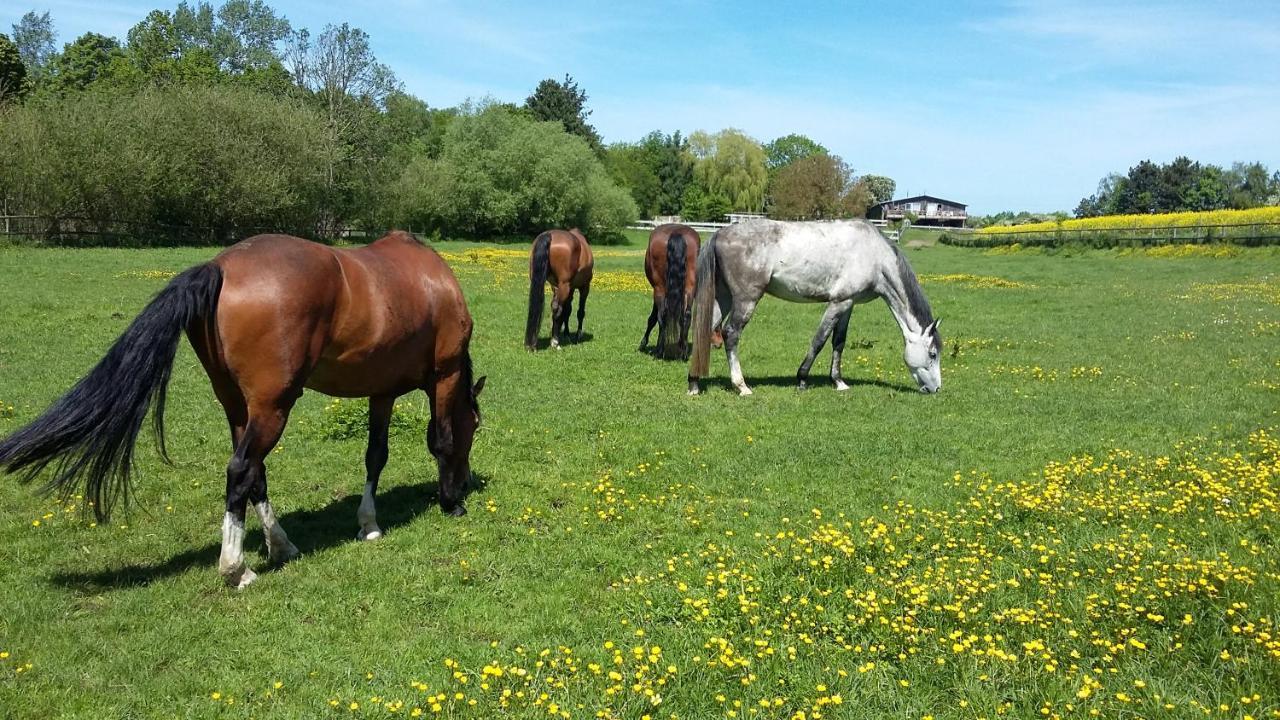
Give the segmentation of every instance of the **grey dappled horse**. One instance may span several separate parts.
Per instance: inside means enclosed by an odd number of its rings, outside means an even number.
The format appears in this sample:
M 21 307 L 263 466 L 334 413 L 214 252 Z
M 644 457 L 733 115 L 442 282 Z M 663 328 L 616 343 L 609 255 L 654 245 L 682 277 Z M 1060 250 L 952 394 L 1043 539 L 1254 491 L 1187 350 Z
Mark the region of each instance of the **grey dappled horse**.
M 793 302 L 824 302 L 829 303 L 811 345 L 796 375 L 803 390 L 813 361 L 830 335 L 832 339 L 831 376 L 838 391 L 849 388 L 841 376 L 840 367 L 852 306 L 883 297 L 900 326 L 905 344 L 904 359 L 922 393 L 936 393 L 941 387 L 940 358 L 941 341 L 935 320 L 917 279 L 902 253 L 873 226 L 863 220 L 807 222 L 753 220 L 730 225 L 718 231 L 700 250 L 697 267 L 696 332 L 689 373 L 689 394 L 699 394 L 699 379 L 708 373 L 712 326 L 721 327 L 733 384 L 742 396 L 752 394 L 743 377 L 736 350 L 741 334 L 764 293 Z

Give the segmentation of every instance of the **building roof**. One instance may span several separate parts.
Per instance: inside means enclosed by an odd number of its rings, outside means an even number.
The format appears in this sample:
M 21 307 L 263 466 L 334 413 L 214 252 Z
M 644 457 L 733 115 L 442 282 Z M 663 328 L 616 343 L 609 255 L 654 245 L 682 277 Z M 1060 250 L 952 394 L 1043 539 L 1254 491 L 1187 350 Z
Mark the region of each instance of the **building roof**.
M 915 196 L 887 201 L 882 203 L 878 203 L 874 206 L 893 205 L 920 200 L 929 200 L 949 205 L 964 208 L 968 206 L 965 204 L 940 198 L 936 196 L 924 195 Z

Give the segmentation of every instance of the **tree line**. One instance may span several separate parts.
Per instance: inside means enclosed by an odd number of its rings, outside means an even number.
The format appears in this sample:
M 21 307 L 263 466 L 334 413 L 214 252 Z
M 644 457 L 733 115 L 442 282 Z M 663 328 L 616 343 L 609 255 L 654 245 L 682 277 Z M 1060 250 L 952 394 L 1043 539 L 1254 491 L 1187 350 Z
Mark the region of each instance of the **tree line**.
M 450 237 L 518 237 L 552 226 L 581 226 L 604 238 L 641 216 L 680 215 L 690 220 L 719 220 L 729 211 L 767 212 L 776 217 L 808 219 L 858 216 L 873 202 L 890 199 L 894 181 L 883 177 L 856 177 L 845 162 L 808 138 L 792 134 L 763 145 L 740 131 L 651 133 L 636 142 L 606 144 L 590 122 L 587 93 L 569 76 L 541 81 L 521 105 L 487 99 L 439 109 L 405 91 L 392 69 L 374 56 L 367 33 L 344 22 L 315 32 L 296 27 L 262 0 L 226 0 L 220 6 L 183 0 L 174 10 L 153 9 L 121 39 L 89 31 L 60 48 L 51 14 L 29 12 L 0 41 L 0 192 L 4 214 L 40 216 L 50 239 L 70 229 L 143 242 L 229 242 L 265 228 L 325 239 L 349 230 L 378 232 L 392 225 Z
M 1126 174 L 1112 173 L 1103 178 L 1094 194 L 1081 200 L 1074 212 L 1077 218 L 1122 214 L 1141 214 L 1232 209 L 1245 209 L 1280 204 L 1280 170 L 1272 173 L 1260 162 L 1236 162 L 1228 170 L 1214 164 L 1202 164 L 1180 156 L 1166 164 L 1157 164 L 1147 159 L 1130 168 Z

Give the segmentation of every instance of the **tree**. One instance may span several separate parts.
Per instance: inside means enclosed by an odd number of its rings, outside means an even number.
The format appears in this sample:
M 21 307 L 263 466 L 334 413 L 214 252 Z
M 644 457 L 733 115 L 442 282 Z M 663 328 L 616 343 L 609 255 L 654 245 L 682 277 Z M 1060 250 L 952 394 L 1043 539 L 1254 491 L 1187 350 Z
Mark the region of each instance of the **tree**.
M 1228 199 L 1228 206 L 1237 209 L 1245 209 L 1267 205 L 1270 197 L 1274 191 L 1265 166 L 1260 162 L 1246 163 L 1237 162 L 1232 164 L 1231 170 L 1225 172 L 1224 181 L 1227 185 Z
M 41 14 L 31 11 L 23 15 L 17 24 L 12 25 L 13 34 L 12 41 L 16 47 L 31 81 L 38 83 L 44 79 L 50 62 L 54 56 L 56 35 L 53 23 L 48 10 Z
M 219 50 L 218 57 L 228 71 L 235 73 L 243 73 L 252 70 L 260 70 L 280 65 L 282 57 L 277 47 L 290 36 L 291 26 L 285 18 L 276 16 L 275 12 L 261 0 L 227 0 L 217 12 L 218 25 L 216 37 Z
M 696 182 L 688 185 L 681 199 L 682 207 L 681 214 L 685 220 L 692 221 L 718 222 L 724 220 L 725 216 L 734 209 L 729 199 L 723 193 L 708 191 Z
M 771 186 L 771 216 L 779 219 L 798 220 L 817 220 L 863 216 L 872 199 L 871 192 L 865 183 L 853 181 L 851 168 L 838 157 L 823 152 L 793 161 L 779 170 Z
M 346 222 L 361 206 L 370 204 L 362 195 L 377 186 L 378 161 L 385 158 L 384 136 L 379 133 L 379 109 L 384 108 L 388 97 L 399 90 L 400 85 L 390 68 L 378 61 L 370 46 L 368 33 L 344 23 L 339 26 L 327 25 L 313 43 L 308 30 L 295 33 L 290 53 L 295 79 L 299 86 L 310 93 L 325 114 L 328 130 L 326 177 L 333 216 L 330 232 Z
M 537 122 L 525 114 L 496 104 L 464 108 L 448 127 L 440 158 L 417 157 L 406 167 L 392 192 L 391 221 L 397 224 L 474 237 L 528 235 L 551 227 L 580 226 L 590 234 L 615 230 L 636 217 L 636 207 L 626 191 L 611 182 L 600 160 L 583 138 L 567 133 L 559 122 Z
M 803 135 L 797 134 L 790 134 L 774 140 L 764 146 L 769 172 L 775 173 L 784 167 L 800 159 L 817 154 L 824 154 L 828 152 L 824 146 Z
M 27 85 L 27 72 L 17 48 L 7 35 L 0 33 L 0 106 L 10 99 L 20 97 L 25 93 Z
M 561 122 L 565 130 L 586 140 L 591 147 L 599 152 L 603 151 L 601 139 L 595 128 L 586 121 L 592 113 L 586 107 L 587 95 L 567 73 L 562 83 L 553 79 L 543 79 L 524 103 L 524 108 L 529 111 L 536 120 Z
M 681 214 L 685 190 L 693 181 L 693 162 L 688 153 L 688 141 L 678 131 L 670 135 L 665 135 L 659 131 L 653 131 L 644 137 L 640 142 L 658 179 L 658 191 L 656 201 L 656 214 L 673 215 Z
M 894 180 L 886 176 L 874 175 L 865 175 L 860 179 L 872 197 L 872 204 L 882 203 L 891 200 L 896 189 L 896 184 Z
M 688 153 L 695 160 L 694 179 L 707 197 L 723 196 L 729 201 L 732 210 L 760 212 L 763 208 L 768 181 L 768 174 L 764 149 L 754 140 L 737 129 L 726 129 L 714 135 L 699 131 L 690 136 Z
M 96 82 L 110 78 L 115 64 L 125 60 L 125 55 L 117 39 L 90 32 L 65 45 L 63 52 L 58 55 L 51 64 L 49 86 L 53 91 L 62 93 L 83 90 Z
M 603 156 L 604 163 L 613 181 L 628 189 L 637 205 L 640 216 L 648 218 L 657 214 L 659 196 L 661 189 L 659 177 L 643 144 L 616 143 L 608 147 Z
M 0 116 L 0 186 L 5 188 L 13 211 L 51 218 L 82 218 L 101 231 L 118 231 L 122 222 L 138 223 L 130 231 L 134 240 L 226 242 L 264 228 L 313 236 L 323 205 L 323 120 L 318 112 L 295 101 L 264 97 L 240 88 L 213 86 L 145 88 L 135 93 L 88 92 L 38 97 Z M 167 225 L 157 239 L 136 234 Z

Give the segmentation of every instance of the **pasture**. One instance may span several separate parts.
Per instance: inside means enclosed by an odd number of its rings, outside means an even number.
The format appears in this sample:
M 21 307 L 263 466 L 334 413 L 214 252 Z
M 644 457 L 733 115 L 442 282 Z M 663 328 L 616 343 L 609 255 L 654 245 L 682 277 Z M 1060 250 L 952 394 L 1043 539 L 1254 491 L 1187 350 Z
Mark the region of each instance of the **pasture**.
M 835 393 L 820 355 L 807 393 L 794 390 L 794 375 L 823 309 L 765 299 L 741 339 L 742 365 L 754 397 L 730 392 L 723 352 L 715 350 L 702 397 L 685 396 L 686 366 L 636 353 L 650 305 L 640 245 L 598 248 L 583 343 L 530 354 L 523 348 L 528 247 L 441 243 L 475 316 L 475 372 L 488 377 L 466 518 L 446 518 L 433 503 L 435 468 L 424 447 L 425 401 L 418 395 L 401 399 L 377 506 L 386 537 L 370 544 L 354 541 L 365 450 L 360 404 L 306 393 L 268 464 L 272 502 L 302 556 L 241 592 L 223 588 L 216 566 L 229 440 L 224 418 L 193 352 L 182 343 L 168 398 L 170 468 L 143 438 L 134 509 L 104 526 L 6 476 L 0 484 L 0 707 L 6 717 L 314 718 L 319 717 L 723 718 L 1280 717 L 1280 254 L 1271 248 L 1177 254 L 992 252 L 937 246 L 907 251 L 945 335 L 942 392 L 923 397 L 901 363 L 901 336 L 883 302 L 855 307 L 843 369 L 852 390 Z M 171 274 L 212 256 L 212 249 L 73 250 L 0 248 L 0 436 L 29 421 L 85 373 Z M 266 570 L 262 537 L 254 518 L 245 548 L 254 570 Z

